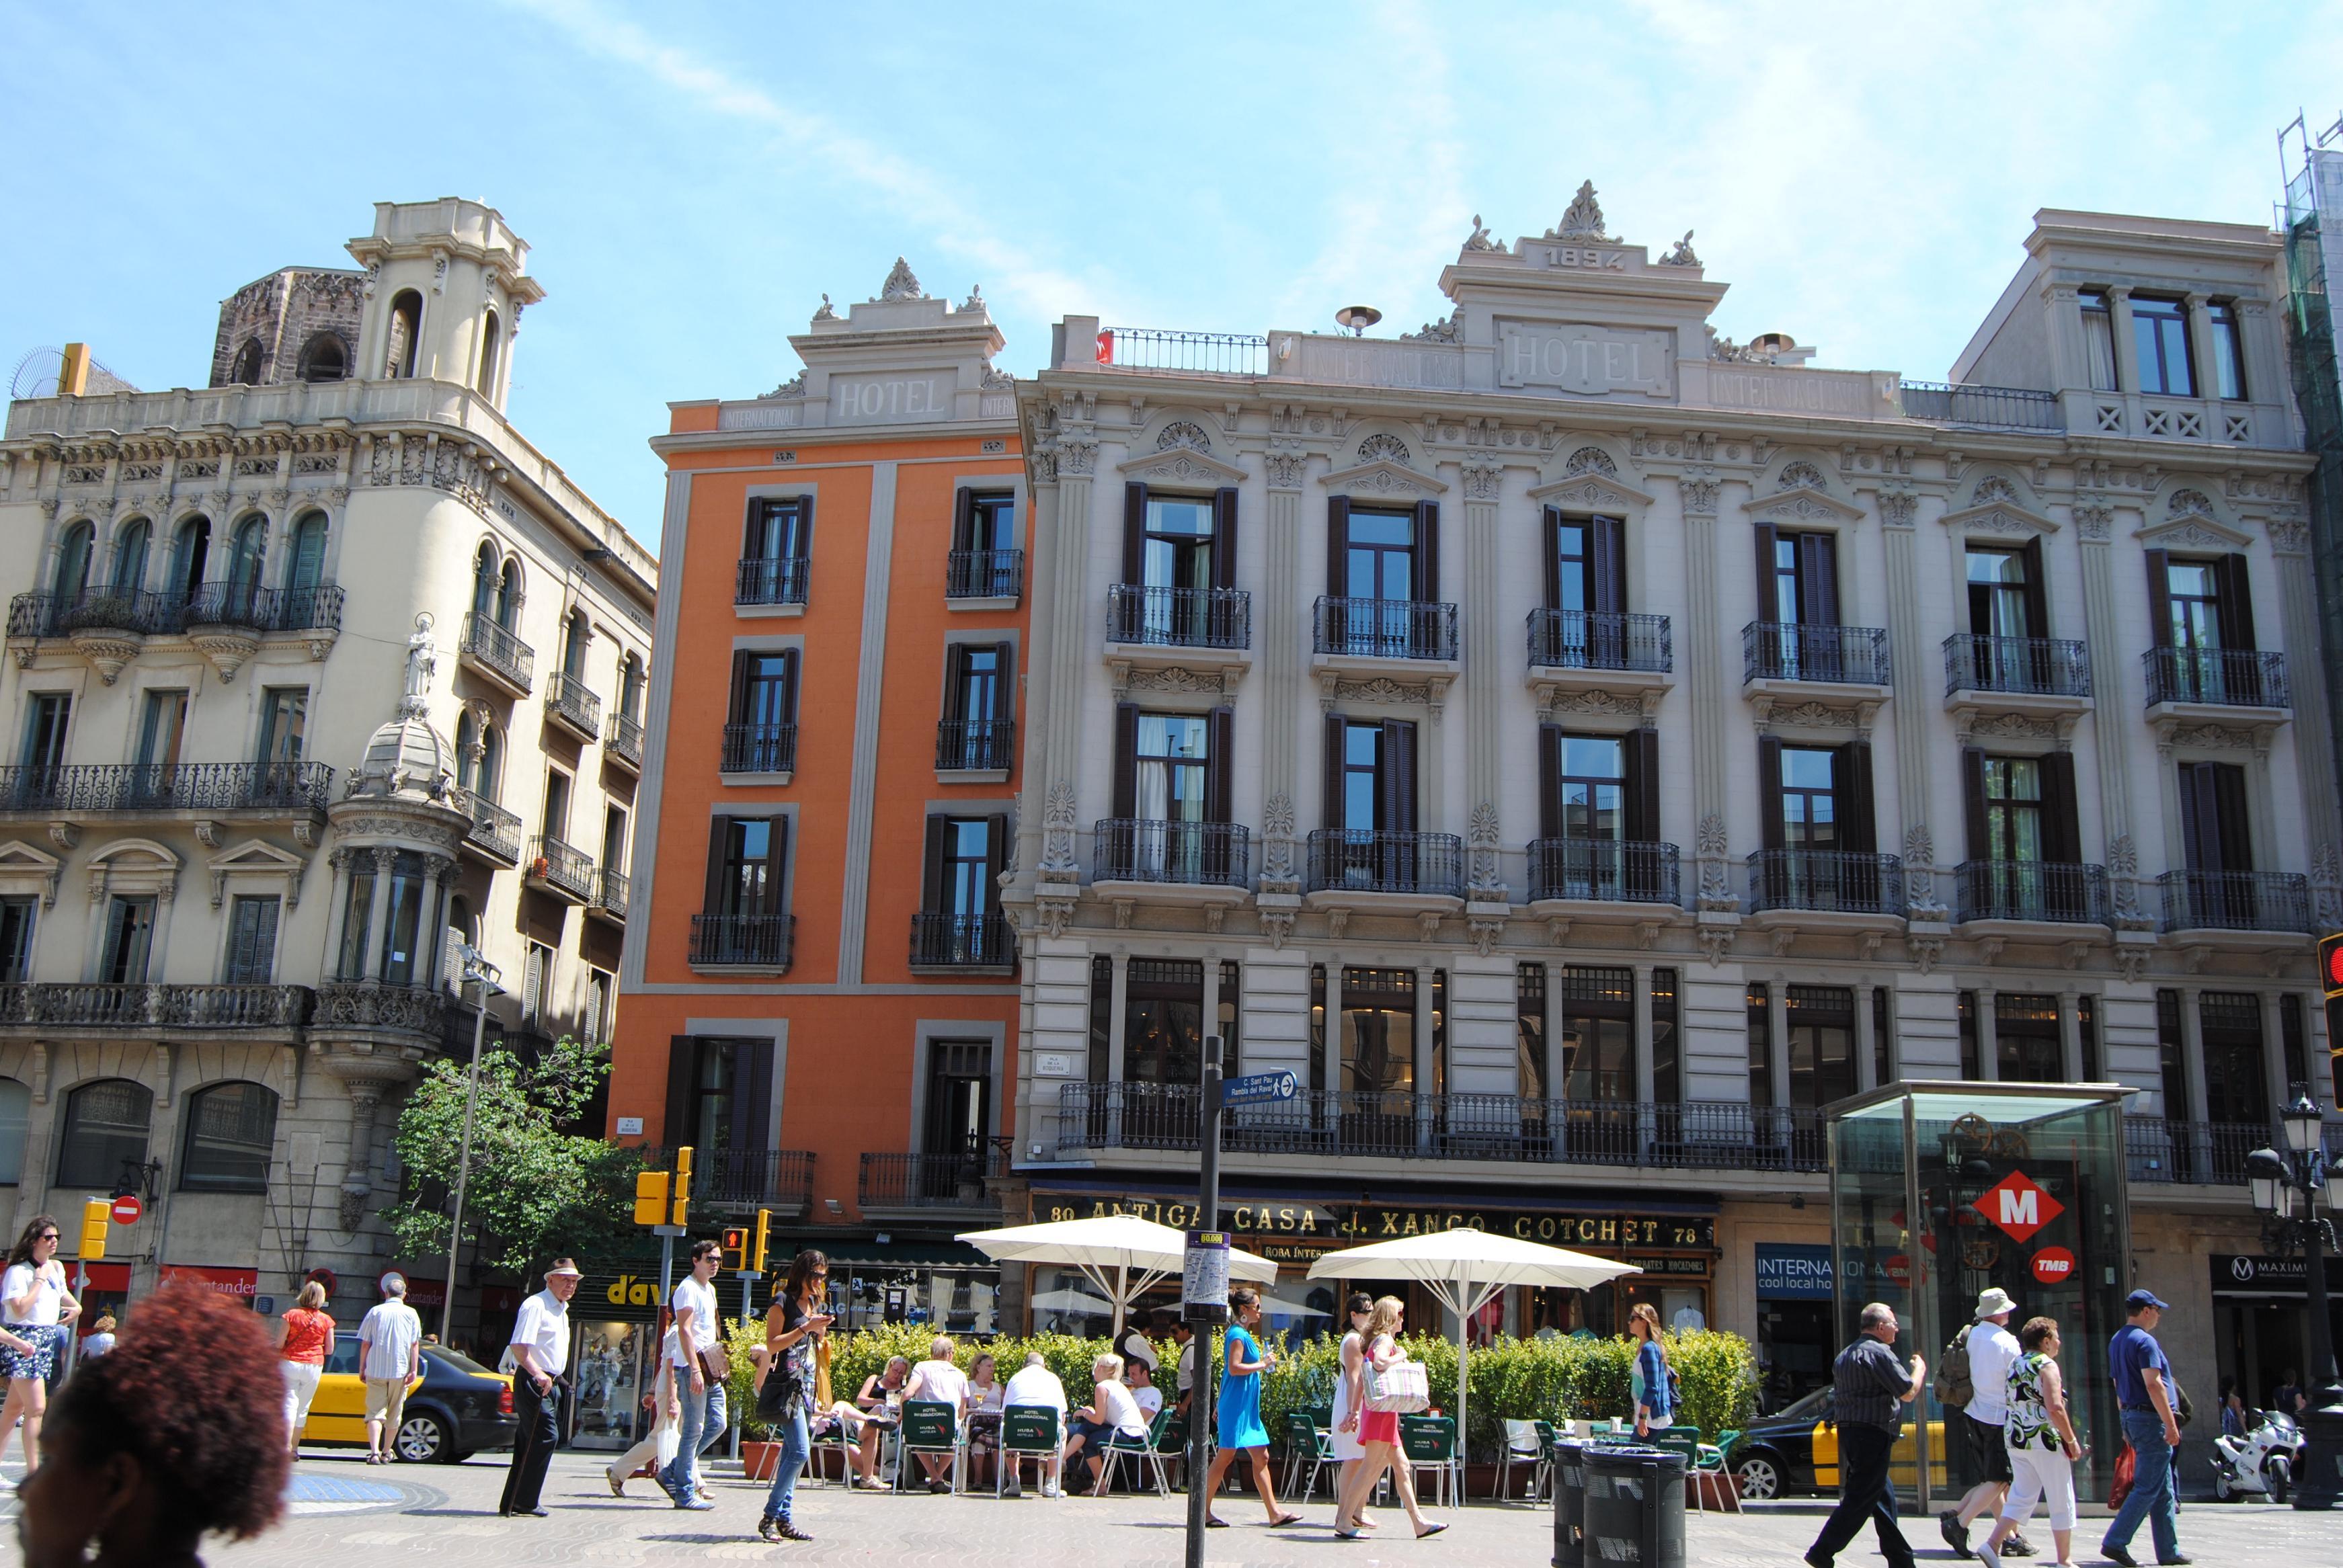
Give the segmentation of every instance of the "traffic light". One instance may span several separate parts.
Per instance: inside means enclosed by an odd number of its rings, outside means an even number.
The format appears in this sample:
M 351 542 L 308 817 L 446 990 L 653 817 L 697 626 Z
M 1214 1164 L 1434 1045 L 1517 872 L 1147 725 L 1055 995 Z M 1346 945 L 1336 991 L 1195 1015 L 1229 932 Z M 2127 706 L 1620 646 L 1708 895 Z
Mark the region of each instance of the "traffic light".
M 687 1226 L 693 1151 L 690 1146 L 682 1146 L 676 1149 L 674 1177 L 670 1197 L 671 1217 L 669 1222 L 678 1227 Z
M 759 1274 L 766 1272 L 771 1214 L 769 1210 L 759 1208 L 755 1231 L 753 1254 L 748 1267 Z
M 2320 937 L 2318 944 L 2318 962 L 2325 994 L 2330 1000 L 2343 996 L 2343 931 Z
M 100 1261 L 105 1257 L 110 1222 L 110 1202 L 104 1199 L 93 1198 L 85 1201 L 82 1224 L 79 1257 L 84 1261 Z
M 722 1258 L 719 1262 L 719 1269 L 739 1271 L 749 1267 L 747 1258 L 749 1233 L 745 1226 L 726 1227 L 721 1233 Z
M 657 1226 L 667 1223 L 670 1176 L 665 1171 L 643 1171 L 637 1174 L 634 1221 L 638 1225 Z
M 2343 1110 L 2343 996 L 2330 996 L 2326 1003 L 2328 1041 L 2330 1049 L 2330 1073 L 2333 1104 L 2339 1110 Z

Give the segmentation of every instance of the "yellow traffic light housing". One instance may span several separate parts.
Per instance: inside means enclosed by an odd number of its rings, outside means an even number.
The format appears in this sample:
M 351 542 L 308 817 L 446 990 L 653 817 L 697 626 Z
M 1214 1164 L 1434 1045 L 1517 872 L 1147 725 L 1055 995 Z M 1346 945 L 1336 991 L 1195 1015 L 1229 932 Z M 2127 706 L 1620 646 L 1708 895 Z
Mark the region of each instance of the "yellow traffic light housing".
M 99 1261 L 105 1257 L 110 1223 L 110 1201 L 105 1199 L 93 1198 L 85 1201 L 81 1231 L 79 1258 L 85 1261 Z
M 638 1225 L 657 1226 L 666 1223 L 669 1207 L 669 1174 L 663 1171 L 643 1171 L 637 1174 L 634 1221 Z
M 769 1210 L 760 1208 L 758 1212 L 752 1259 L 749 1265 L 751 1270 L 760 1274 L 766 1271 L 771 1215 Z
M 749 1241 L 749 1231 L 744 1226 L 725 1227 L 721 1233 L 720 1244 L 723 1255 L 719 1268 L 738 1271 L 748 1268 L 747 1254 Z
M 671 1216 L 669 1222 L 679 1227 L 688 1226 L 688 1211 L 694 1152 L 690 1146 L 682 1146 L 676 1149 L 674 1176 L 670 1197 Z

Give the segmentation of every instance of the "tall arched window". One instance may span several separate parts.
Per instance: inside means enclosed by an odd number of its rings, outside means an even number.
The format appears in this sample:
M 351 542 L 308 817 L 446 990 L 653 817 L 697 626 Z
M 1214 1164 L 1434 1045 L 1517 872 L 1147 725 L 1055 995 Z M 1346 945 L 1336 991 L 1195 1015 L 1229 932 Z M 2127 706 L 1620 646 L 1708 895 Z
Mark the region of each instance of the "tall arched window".
M 30 1105 L 29 1088 L 23 1082 L 11 1079 L 0 1079 L 0 1185 L 13 1186 L 21 1183 L 25 1151 L 29 1131 Z
M 133 1179 L 146 1159 L 153 1096 L 148 1088 L 126 1079 L 107 1079 L 87 1083 L 72 1091 L 67 1100 L 55 1185 L 69 1191 L 109 1191 L 119 1182 Z
M 643 667 L 639 658 L 629 651 L 621 660 L 618 710 L 628 719 L 639 722 L 641 717 L 640 705 L 644 686 Z
M 401 850 L 393 859 L 383 905 L 383 925 L 378 931 L 372 927 L 375 885 L 379 874 L 369 854 L 361 856 L 349 879 L 349 899 L 346 908 L 339 978 L 347 981 L 377 978 L 385 984 L 403 986 L 427 983 L 432 965 L 419 940 L 427 938 L 436 941 L 442 918 L 437 898 L 428 900 L 435 907 L 427 910 L 427 864 L 424 856 Z M 365 971 L 370 960 L 377 966 L 372 978 Z
M 228 580 L 240 593 L 247 595 L 259 585 L 266 546 L 266 518 L 255 513 L 242 520 L 236 530 L 227 576 Z
M 420 319 L 423 307 L 420 295 L 412 289 L 401 291 L 392 301 L 389 308 L 384 375 L 390 378 L 408 378 L 416 376 Z
M 230 378 L 233 383 L 246 385 L 258 385 L 261 377 L 262 347 L 256 337 L 246 340 L 238 352 Z
M 279 1097 L 262 1084 L 246 1081 L 229 1081 L 208 1086 L 189 1095 L 186 1109 L 186 1136 L 181 1160 L 178 1188 L 186 1191 L 262 1193 L 266 1192 Z
M 303 381 L 314 383 L 337 381 L 346 377 L 348 372 L 348 351 L 338 335 L 327 331 L 315 334 L 304 344 L 299 356 L 298 373 Z
M 94 540 L 93 525 L 85 520 L 73 523 L 65 530 L 60 541 L 53 591 L 60 600 L 70 601 L 78 598 L 87 586 Z
M 153 528 L 146 518 L 137 518 L 126 525 L 117 537 L 109 586 L 115 593 L 125 596 L 143 589 L 146 578 Z
M 478 769 L 478 780 L 473 787 L 481 798 L 493 803 L 499 799 L 504 749 L 499 732 L 492 722 L 483 724 L 481 731 L 482 752 Z
M 174 537 L 169 588 L 176 592 L 191 595 L 204 584 L 207 569 L 211 527 L 206 517 L 197 515 L 187 518 L 180 524 Z
M 455 752 L 456 781 L 460 788 L 477 789 L 478 764 L 474 755 L 479 740 L 479 725 L 472 710 L 468 707 L 459 714 L 455 737 Z
M 477 389 L 481 395 L 493 398 L 496 392 L 496 382 L 500 347 L 500 325 L 498 313 L 491 309 L 485 316 Z
M 306 594 L 322 586 L 327 523 L 325 514 L 314 510 L 303 514 L 296 523 L 289 537 L 287 556 L 287 588 L 295 595 Z
M 498 582 L 498 558 L 493 543 L 483 541 L 476 556 L 472 611 L 477 619 L 485 621 L 492 618 Z
M 516 630 L 522 596 L 519 570 L 517 560 L 508 558 L 504 563 L 499 580 L 496 608 L 496 618 L 499 627 L 508 631 Z
M 582 679 L 587 651 L 590 644 L 591 636 L 589 621 L 582 611 L 573 611 L 565 622 L 562 664 L 563 671 L 573 678 Z

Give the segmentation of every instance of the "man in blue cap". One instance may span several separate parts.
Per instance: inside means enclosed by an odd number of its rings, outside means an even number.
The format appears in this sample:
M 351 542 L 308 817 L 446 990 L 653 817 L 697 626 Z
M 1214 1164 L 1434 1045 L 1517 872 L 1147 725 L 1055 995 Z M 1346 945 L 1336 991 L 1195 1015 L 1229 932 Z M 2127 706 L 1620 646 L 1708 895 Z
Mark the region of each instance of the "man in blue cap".
M 2148 1521 L 2159 1565 L 2187 1564 L 2192 1560 L 2180 1553 L 2177 1536 L 2177 1506 L 2173 1458 L 2181 1439 L 2170 1365 L 2154 1333 L 2167 1305 L 2147 1289 L 2137 1289 L 2126 1297 L 2127 1323 L 2112 1336 L 2109 1356 L 2123 1431 L 2136 1455 L 2135 1479 L 2130 1492 L 2113 1519 L 2100 1546 L 2103 1556 L 2125 1568 L 2138 1568 L 2127 1549 L 2143 1519 Z

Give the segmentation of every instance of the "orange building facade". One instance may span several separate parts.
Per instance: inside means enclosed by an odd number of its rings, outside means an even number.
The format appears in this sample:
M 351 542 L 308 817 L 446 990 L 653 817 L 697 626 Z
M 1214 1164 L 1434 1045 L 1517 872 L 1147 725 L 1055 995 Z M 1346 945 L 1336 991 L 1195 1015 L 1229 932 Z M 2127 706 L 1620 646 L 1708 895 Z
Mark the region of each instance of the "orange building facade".
M 927 296 L 900 260 L 877 297 L 837 314 L 828 303 L 792 344 L 806 368 L 771 395 L 673 404 L 670 430 L 651 443 L 669 469 L 643 800 L 636 851 L 638 914 L 622 971 L 625 1023 L 615 1050 L 608 1131 L 622 1143 L 696 1148 L 695 1219 L 774 1209 L 781 1258 L 801 1241 L 824 1247 L 866 1281 L 871 1314 L 909 1308 L 965 1331 L 993 1327 L 995 1271 L 950 1236 L 999 1219 L 991 1181 L 1007 1172 L 1018 1015 L 1017 942 L 997 903 L 1014 840 L 1029 511 L 1010 377 L 990 364 L 1004 343 L 978 294 L 958 306 Z

